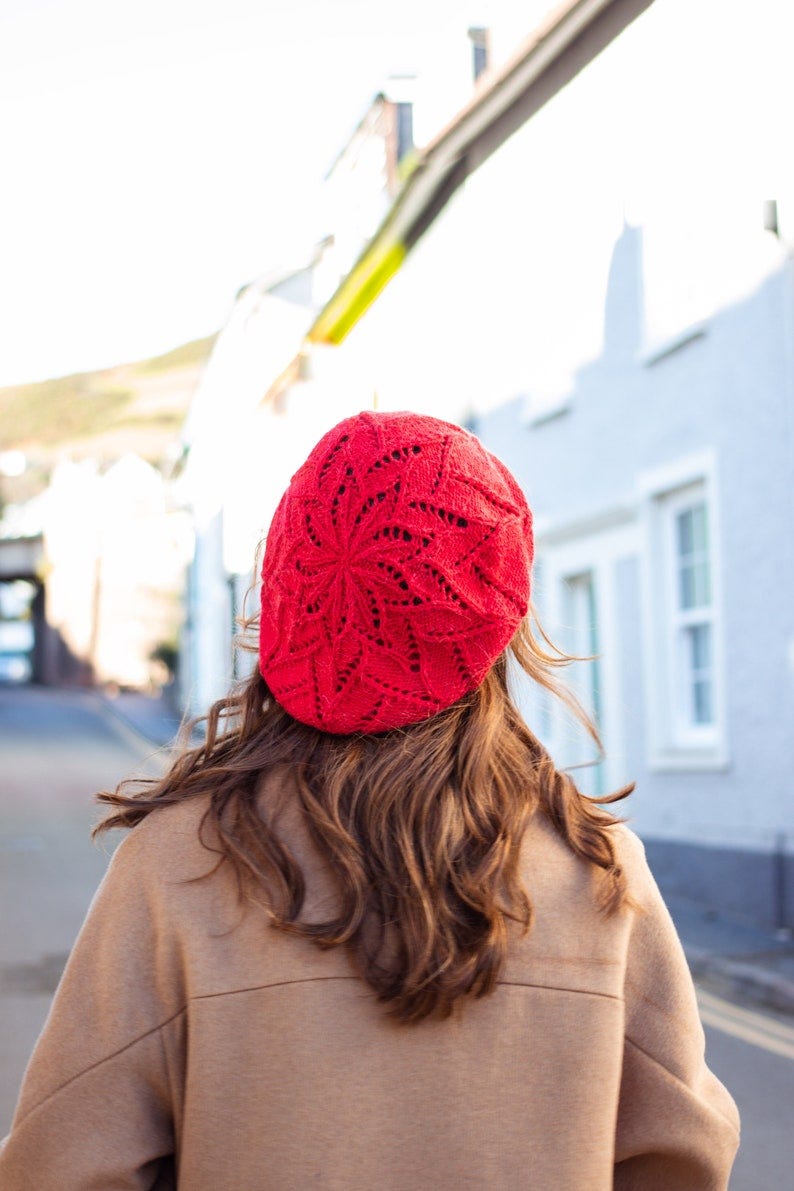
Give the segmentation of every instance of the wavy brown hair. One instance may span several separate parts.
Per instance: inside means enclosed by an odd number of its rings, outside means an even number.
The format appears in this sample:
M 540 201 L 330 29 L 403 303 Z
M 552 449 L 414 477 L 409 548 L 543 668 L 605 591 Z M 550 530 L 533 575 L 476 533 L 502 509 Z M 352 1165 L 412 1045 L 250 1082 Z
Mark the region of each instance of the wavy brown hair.
M 297 722 L 277 703 L 258 672 L 208 711 L 204 743 L 183 749 L 163 778 L 147 780 L 135 794 L 124 793 L 127 782 L 97 798 L 114 809 L 94 830 L 133 826 L 155 809 L 201 795 L 210 796 L 199 834 L 207 847 L 219 853 L 218 864 L 231 866 L 241 895 L 265 906 L 272 926 L 313 941 L 319 948 L 346 947 L 358 972 L 371 985 L 391 1016 L 403 1023 L 448 1016 L 459 1000 L 493 992 L 505 963 L 511 926 L 525 934 L 532 925 L 533 907 L 518 870 L 522 837 L 533 814 L 542 813 L 573 852 L 594 867 L 599 904 L 608 916 L 630 902 L 625 876 L 618 862 L 611 829 L 619 820 L 579 792 L 570 775 L 559 770 L 519 713 L 508 690 L 508 652 L 532 679 L 565 701 L 601 751 L 598 731 L 573 695 L 556 680 L 554 670 L 576 659 L 555 648 L 538 624 L 539 641 L 528 617 L 479 688 L 425 722 L 377 734 L 331 735 Z M 338 914 L 323 923 L 301 920 L 306 891 L 305 874 L 275 826 L 275 807 L 268 805 L 266 774 L 285 770 L 314 844 L 325 858 L 338 886 Z M 610 804 L 629 795 L 634 783 L 599 801 Z

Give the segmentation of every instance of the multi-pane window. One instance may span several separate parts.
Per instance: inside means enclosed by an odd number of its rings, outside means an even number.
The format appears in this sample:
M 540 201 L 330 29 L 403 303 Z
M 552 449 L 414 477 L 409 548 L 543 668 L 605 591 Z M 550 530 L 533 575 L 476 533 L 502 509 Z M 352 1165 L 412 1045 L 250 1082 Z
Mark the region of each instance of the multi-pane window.
M 673 727 L 681 743 L 701 737 L 715 726 L 714 607 L 708 506 L 702 494 L 670 500 L 670 539 L 672 553 L 673 591 L 671 626 L 674 639 L 671 660 L 670 686 L 674 701 Z
M 650 766 L 658 771 L 722 770 L 729 764 L 721 590 L 721 540 L 719 510 L 718 460 L 715 452 L 709 449 L 673 461 L 641 475 L 643 544 L 639 579 L 642 596 L 643 672 L 646 709 L 645 730 Z

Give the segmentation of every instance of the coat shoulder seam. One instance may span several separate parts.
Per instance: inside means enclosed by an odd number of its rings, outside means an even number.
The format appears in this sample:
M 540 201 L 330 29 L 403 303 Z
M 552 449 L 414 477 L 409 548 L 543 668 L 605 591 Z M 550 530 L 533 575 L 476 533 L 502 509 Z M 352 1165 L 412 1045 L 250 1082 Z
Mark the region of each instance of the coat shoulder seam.
M 32 1114 L 36 1112 L 69 1086 L 105 1063 L 109 1062 L 151 1036 L 159 1032 L 186 1012 L 187 1006 L 184 1006 L 164 1021 L 137 1036 L 129 1042 L 81 1070 L 50 1091 L 21 1117 L 13 1122 L 12 1128 L 16 1129 L 23 1125 Z

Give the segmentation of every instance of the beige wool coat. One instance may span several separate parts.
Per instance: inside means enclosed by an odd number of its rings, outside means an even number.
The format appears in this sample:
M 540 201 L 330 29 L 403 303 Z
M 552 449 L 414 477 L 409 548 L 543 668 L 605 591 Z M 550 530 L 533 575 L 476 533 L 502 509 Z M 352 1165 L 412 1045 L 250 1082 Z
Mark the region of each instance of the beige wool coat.
M 25 1077 L 11 1132 L 0 1151 L 0 1187 L 5 1191 L 102 1191 L 175 1186 L 185 1191 L 519 1191 L 717 1191 L 726 1187 L 738 1140 L 738 1115 L 732 1098 L 704 1064 L 704 1038 L 682 949 L 635 835 L 617 827 L 620 856 L 642 910 L 606 919 L 595 907 L 593 875 L 538 816 L 529 828 L 524 849 L 524 875 L 537 914 L 528 937 L 517 938 L 496 993 L 468 1004 L 449 1021 L 402 1026 L 391 1023 L 339 948 L 328 952 L 268 928 L 259 910 L 242 911 L 226 865 L 213 877 L 195 882 L 216 860 L 197 840 L 197 826 L 206 803 L 199 800 L 154 812 L 130 832 L 116 852 L 87 917 Z M 306 916 L 322 916 L 333 899 L 333 887 L 294 813 L 282 828 L 312 876 Z

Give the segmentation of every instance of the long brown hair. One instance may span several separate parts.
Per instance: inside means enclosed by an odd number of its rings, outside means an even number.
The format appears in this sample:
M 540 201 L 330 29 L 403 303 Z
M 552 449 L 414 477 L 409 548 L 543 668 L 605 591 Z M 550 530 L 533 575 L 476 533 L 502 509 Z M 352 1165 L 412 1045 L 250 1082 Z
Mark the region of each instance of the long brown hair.
M 264 905 L 273 927 L 307 938 L 323 949 L 345 945 L 356 968 L 395 1019 L 405 1022 L 448 1016 L 460 998 L 485 996 L 495 988 L 506 958 L 510 922 L 525 934 L 532 926 L 533 906 L 518 872 L 521 841 L 530 818 L 540 811 L 574 852 L 594 867 L 602 911 L 611 915 L 630 901 L 610 829 L 619 820 L 579 792 L 570 775 L 559 770 L 519 713 L 508 690 L 508 652 L 531 678 L 566 702 L 601 751 L 597 729 L 577 701 L 556 679 L 553 670 L 575 659 L 554 647 L 538 624 L 541 640 L 534 636 L 529 617 L 480 687 L 434 717 L 409 727 L 373 735 L 334 736 L 297 722 L 276 702 L 258 672 L 208 711 L 204 743 L 182 751 L 163 778 L 149 780 L 134 794 L 123 793 L 126 782 L 97 798 L 114 809 L 94 830 L 133 826 L 156 808 L 201 795 L 210 795 L 200 835 L 213 828 L 212 848 L 233 871 L 241 895 Z M 262 806 L 263 776 L 285 769 L 313 841 L 337 878 L 339 899 L 337 916 L 321 923 L 301 921 L 306 889 L 304 873 Z M 633 782 L 599 802 L 612 803 L 631 793 Z

